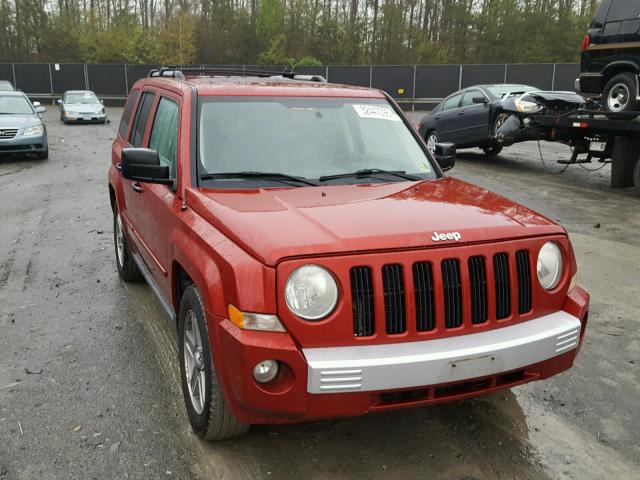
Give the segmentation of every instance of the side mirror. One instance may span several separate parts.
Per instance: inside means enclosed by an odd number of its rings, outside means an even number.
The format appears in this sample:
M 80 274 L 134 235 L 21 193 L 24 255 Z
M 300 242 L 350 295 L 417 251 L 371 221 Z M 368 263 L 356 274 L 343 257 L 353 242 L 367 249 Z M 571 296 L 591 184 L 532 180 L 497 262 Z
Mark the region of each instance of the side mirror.
M 41 105 L 37 102 L 34 102 L 38 104 L 39 105 L 33 105 L 35 106 L 35 110 L 38 114 L 46 112 L 46 107 L 45 107 Z
M 104 104 L 104 101 L 101 99 L 99 99 L 99 102 L 102 104 Z
M 472 100 L 474 104 L 484 104 L 488 103 L 488 99 L 486 97 L 482 96 L 476 96 L 478 97 L 473 97 Z
M 35 102 L 32 102 L 32 105 L 35 107 L 37 107 L 41 106 L 41 103 L 37 101 L 33 101 Z
M 63 103 L 62 99 L 57 99 L 57 104 L 62 105 Z
M 155 183 L 160 184 L 173 185 L 173 180 L 170 179 L 170 174 L 169 167 L 165 165 L 160 165 L 160 161 L 157 151 L 144 148 L 124 148 L 121 153 L 121 170 L 124 177 L 131 180 L 147 183 Z
M 456 150 L 455 144 L 451 143 L 438 143 L 435 147 L 435 156 L 436 160 L 444 172 L 453 168 L 455 164 Z

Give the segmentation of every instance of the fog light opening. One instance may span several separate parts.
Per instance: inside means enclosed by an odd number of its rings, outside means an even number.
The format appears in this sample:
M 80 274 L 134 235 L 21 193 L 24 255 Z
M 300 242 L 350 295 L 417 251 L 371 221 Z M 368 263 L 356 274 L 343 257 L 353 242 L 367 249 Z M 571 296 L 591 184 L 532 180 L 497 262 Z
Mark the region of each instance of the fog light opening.
M 270 382 L 275 379 L 278 374 L 279 370 L 279 363 L 275 360 L 265 360 L 256 364 L 253 370 L 253 377 L 257 382 L 262 383 L 266 383 Z

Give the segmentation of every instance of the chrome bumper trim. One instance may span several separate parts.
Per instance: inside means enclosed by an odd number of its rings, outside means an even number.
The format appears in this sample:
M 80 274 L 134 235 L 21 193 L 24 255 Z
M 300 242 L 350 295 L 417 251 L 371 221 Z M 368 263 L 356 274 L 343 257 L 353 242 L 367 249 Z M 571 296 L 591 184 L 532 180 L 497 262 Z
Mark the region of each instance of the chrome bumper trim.
M 308 363 L 308 380 L 307 391 L 314 394 L 348 392 L 360 392 L 407 388 L 461 381 L 511 371 L 549 359 L 577 348 L 579 342 L 581 323 L 579 319 L 563 311 L 559 311 L 527 322 L 483 332 L 447 338 L 414 342 L 364 346 L 357 346 L 302 349 Z

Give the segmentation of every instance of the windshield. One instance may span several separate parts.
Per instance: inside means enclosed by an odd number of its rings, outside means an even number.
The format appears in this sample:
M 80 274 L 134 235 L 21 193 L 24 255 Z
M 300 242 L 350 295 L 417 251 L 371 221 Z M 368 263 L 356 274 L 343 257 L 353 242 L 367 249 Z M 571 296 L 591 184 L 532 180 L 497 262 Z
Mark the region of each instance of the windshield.
M 32 114 L 34 113 L 29 100 L 22 96 L 0 96 L 0 114 Z
M 100 102 L 93 92 L 88 92 L 86 93 L 70 93 L 65 95 L 64 103 L 73 104 L 95 104 Z
M 431 179 L 437 176 L 429 159 L 415 138 L 387 100 L 367 99 L 242 97 L 236 98 L 202 99 L 200 107 L 199 137 L 200 174 L 244 172 L 272 172 L 313 180 L 324 177 L 371 169 L 405 172 L 421 179 Z M 390 175 L 367 176 L 366 181 L 406 181 L 406 178 Z M 352 177 L 331 180 L 340 183 L 365 183 L 362 179 Z
M 536 91 L 540 90 L 538 88 L 526 85 L 497 85 L 495 86 L 490 86 L 486 87 L 491 94 L 496 97 L 501 97 L 507 94 L 512 93 L 524 93 Z

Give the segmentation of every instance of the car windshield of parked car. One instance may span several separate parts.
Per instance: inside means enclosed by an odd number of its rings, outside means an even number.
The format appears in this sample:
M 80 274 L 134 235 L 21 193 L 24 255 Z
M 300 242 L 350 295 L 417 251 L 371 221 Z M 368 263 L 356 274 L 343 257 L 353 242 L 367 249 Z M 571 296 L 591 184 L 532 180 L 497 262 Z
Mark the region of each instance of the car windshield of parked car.
M 34 112 L 28 99 L 22 96 L 0 96 L 0 114 L 33 114 Z
M 98 98 L 92 93 L 72 93 L 70 94 L 66 94 L 65 98 L 64 103 L 71 104 L 94 104 L 99 103 Z
M 378 169 L 405 173 L 420 179 L 433 179 L 438 175 L 426 153 L 392 106 L 385 100 L 372 99 L 243 97 L 231 99 L 202 99 L 200 104 L 199 139 L 200 173 L 267 172 L 317 180 L 321 177 L 346 174 L 369 169 Z M 406 181 L 400 176 L 384 175 L 372 181 Z M 359 182 L 355 177 L 340 182 Z
M 495 97 L 500 98 L 508 94 L 513 93 L 526 93 L 541 90 L 535 87 L 526 85 L 496 85 L 492 86 L 486 87 L 489 92 Z

